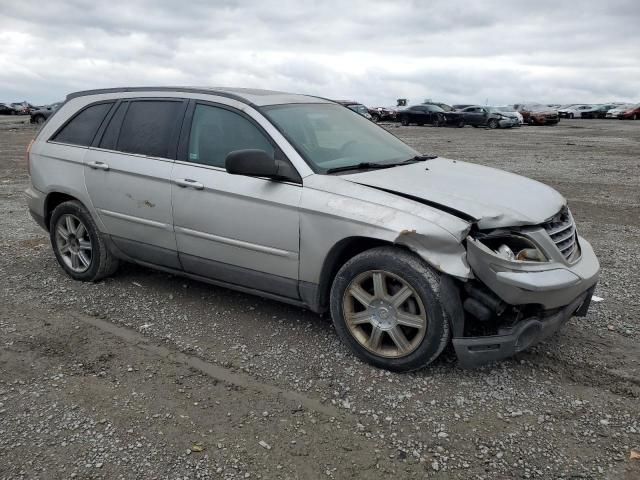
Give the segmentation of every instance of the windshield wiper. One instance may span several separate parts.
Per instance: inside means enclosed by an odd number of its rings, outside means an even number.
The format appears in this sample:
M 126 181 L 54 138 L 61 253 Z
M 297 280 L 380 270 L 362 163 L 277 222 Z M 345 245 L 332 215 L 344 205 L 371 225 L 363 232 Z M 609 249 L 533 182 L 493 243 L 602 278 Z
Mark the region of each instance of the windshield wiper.
M 390 168 L 396 166 L 405 165 L 422 161 L 430 160 L 438 157 L 434 155 L 417 155 L 401 162 L 387 163 L 383 164 L 379 163 L 366 162 L 362 162 L 358 164 L 338 167 L 327 169 L 325 173 L 329 174 L 339 172 L 351 170 L 378 169 Z

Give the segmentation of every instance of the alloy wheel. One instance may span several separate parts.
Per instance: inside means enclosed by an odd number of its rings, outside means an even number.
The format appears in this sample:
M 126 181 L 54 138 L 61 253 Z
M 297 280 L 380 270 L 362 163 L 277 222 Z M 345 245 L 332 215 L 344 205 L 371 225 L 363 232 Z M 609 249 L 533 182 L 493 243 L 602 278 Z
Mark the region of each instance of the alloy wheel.
M 407 282 L 395 274 L 381 270 L 371 270 L 362 273 L 353 279 L 345 291 L 343 299 L 343 309 L 345 321 L 350 333 L 357 342 L 373 354 L 387 358 L 405 357 L 415 351 L 425 337 L 428 322 L 424 305 L 415 289 Z
M 82 273 L 86 271 L 90 268 L 92 260 L 92 242 L 88 231 L 86 227 L 79 218 L 74 215 L 68 214 L 63 214 L 58 220 L 55 229 L 56 246 L 65 264 L 73 271 L 77 273 Z

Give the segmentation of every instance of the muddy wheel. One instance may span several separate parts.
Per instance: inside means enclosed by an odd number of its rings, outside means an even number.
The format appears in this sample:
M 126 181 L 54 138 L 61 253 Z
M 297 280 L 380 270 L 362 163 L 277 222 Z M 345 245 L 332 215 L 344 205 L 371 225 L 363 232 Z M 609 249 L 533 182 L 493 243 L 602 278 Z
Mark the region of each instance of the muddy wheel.
M 111 254 L 100 235 L 94 221 L 89 213 L 79 201 L 69 201 L 61 204 L 55 208 L 52 214 L 49 227 L 51 244 L 57 261 L 69 276 L 77 280 L 86 281 L 97 281 L 115 272 L 119 261 Z
M 330 298 L 331 313 L 336 331 L 343 342 L 361 359 L 375 366 L 394 371 L 410 371 L 426 366 L 438 357 L 449 341 L 449 325 L 445 318 L 439 299 L 439 275 L 418 257 L 404 250 L 392 247 L 382 247 L 367 251 L 354 257 L 341 268 L 333 281 Z

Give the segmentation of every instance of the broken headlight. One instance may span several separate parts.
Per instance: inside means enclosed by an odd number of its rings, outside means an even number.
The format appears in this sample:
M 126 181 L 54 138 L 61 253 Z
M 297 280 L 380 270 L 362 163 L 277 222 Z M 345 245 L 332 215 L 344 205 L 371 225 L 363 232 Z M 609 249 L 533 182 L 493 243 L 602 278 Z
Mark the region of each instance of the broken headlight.
M 511 234 L 505 235 L 490 235 L 479 239 L 484 245 L 490 249 L 497 255 L 509 261 L 545 262 L 549 260 L 544 254 L 533 242 L 522 236 Z

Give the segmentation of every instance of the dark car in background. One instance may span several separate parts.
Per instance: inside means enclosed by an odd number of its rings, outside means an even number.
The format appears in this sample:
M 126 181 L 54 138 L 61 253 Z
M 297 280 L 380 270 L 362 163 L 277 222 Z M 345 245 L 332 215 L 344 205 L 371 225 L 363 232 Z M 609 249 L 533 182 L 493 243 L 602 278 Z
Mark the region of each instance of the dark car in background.
M 464 120 L 462 116 L 459 112 L 446 112 L 439 106 L 431 104 L 422 104 L 408 107 L 408 108 L 399 112 L 400 123 L 405 126 L 412 124 L 416 124 L 420 126 L 427 124 L 435 126 L 454 125 L 460 127 L 464 126 Z
M 30 117 L 30 123 L 37 124 L 43 124 L 64 102 L 57 102 L 39 108 L 32 111 Z
M 4 103 L 0 103 L 0 115 L 14 115 L 17 113 L 15 108 L 14 108 L 9 104 Z
M 598 104 L 596 105 L 591 105 L 591 108 L 585 109 L 580 112 L 580 117 L 588 119 L 605 118 L 607 111 L 616 107 L 616 104 Z
M 475 127 L 485 126 L 491 129 L 502 128 L 510 128 L 521 125 L 516 115 L 500 111 L 497 107 L 479 106 L 475 105 L 464 108 L 458 112 L 463 118 L 465 124 L 469 124 Z
M 371 116 L 372 121 L 376 122 L 385 121 L 396 121 L 399 109 L 395 107 L 374 107 L 368 109 L 369 113 Z
M 34 107 L 29 103 L 25 101 L 21 102 L 15 102 L 10 104 L 11 107 L 15 109 L 16 113 L 16 114 L 23 115 L 29 115 L 34 109 Z

